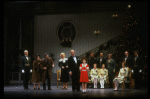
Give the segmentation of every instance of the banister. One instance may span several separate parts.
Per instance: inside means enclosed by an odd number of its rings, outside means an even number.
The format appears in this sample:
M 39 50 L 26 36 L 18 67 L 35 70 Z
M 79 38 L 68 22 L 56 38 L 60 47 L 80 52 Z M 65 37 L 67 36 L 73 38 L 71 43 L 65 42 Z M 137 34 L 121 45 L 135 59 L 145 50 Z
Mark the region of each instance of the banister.
M 102 45 L 106 44 L 107 43 L 112 40 L 114 40 L 119 37 L 122 35 L 120 35 L 116 37 L 100 45 L 84 53 L 79 56 L 80 57 L 87 53 L 88 53 L 93 50 L 94 50 Z

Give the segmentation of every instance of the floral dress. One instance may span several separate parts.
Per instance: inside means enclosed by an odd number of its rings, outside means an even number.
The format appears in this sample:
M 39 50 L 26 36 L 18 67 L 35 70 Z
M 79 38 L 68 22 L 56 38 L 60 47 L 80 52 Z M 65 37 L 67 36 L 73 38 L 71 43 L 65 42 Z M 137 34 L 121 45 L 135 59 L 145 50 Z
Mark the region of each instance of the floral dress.
M 122 83 L 125 76 L 126 77 L 128 74 L 128 70 L 125 66 L 125 68 L 121 68 L 119 72 L 118 77 L 114 78 L 113 82 L 114 81 L 117 79 L 119 83 Z
M 96 69 L 92 68 L 94 69 L 91 69 L 91 73 L 90 74 L 92 83 L 94 80 L 94 78 L 98 78 L 99 71 L 96 67 Z M 99 82 L 99 79 L 98 80 Z

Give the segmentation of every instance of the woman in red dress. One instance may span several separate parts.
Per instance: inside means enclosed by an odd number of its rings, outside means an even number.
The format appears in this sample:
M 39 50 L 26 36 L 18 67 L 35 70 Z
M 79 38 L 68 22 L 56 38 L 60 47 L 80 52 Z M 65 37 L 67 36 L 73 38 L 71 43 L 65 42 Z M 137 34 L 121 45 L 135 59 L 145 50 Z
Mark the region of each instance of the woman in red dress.
M 83 92 L 86 92 L 87 82 L 89 82 L 88 77 L 88 72 L 87 72 L 89 69 L 89 65 L 85 62 L 88 60 L 84 57 L 81 59 L 82 63 L 81 65 L 80 63 L 80 82 L 82 82 L 82 86 Z

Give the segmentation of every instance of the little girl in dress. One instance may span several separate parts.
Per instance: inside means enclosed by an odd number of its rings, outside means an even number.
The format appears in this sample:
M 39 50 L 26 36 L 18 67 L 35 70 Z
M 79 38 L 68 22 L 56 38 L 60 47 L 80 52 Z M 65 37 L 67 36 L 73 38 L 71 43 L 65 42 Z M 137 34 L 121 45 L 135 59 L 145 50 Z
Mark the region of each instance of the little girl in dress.
M 80 82 L 82 82 L 82 87 L 83 91 L 81 92 L 86 92 L 87 82 L 89 82 L 88 77 L 88 72 L 87 72 L 89 69 L 89 65 L 85 62 L 88 60 L 84 57 L 81 59 L 82 63 L 81 65 L 80 63 L 80 73 L 81 71 L 80 76 Z

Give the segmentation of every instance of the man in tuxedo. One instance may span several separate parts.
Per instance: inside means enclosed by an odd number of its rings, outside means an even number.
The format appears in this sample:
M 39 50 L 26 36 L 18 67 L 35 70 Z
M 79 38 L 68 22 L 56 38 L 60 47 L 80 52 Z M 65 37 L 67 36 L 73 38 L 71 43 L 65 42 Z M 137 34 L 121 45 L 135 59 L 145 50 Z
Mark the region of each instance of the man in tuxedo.
M 68 59 L 68 63 L 69 71 L 71 72 L 69 72 L 71 76 L 72 80 L 72 90 L 74 93 L 76 88 L 78 92 L 79 90 L 80 92 L 80 73 L 79 69 L 80 63 L 79 57 L 75 55 L 75 51 L 73 50 L 70 51 L 71 55 Z
M 136 49 L 134 52 L 133 63 L 132 67 L 133 66 L 132 68 L 134 72 L 133 76 L 131 77 L 134 79 L 135 85 L 135 89 L 140 89 L 141 85 L 142 73 L 142 69 L 143 69 L 142 65 L 144 65 L 141 57 L 138 55 L 139 53 Z
M 102 64 L 106 64 L 106 59 L 104 59 L 103 54 L 104 53 L 100 53 L 100 58 L 98 58 L 97 63 L 97 68 L 102 68 Z
M 128 51 L 125 51 L 125 56 L 123 57 L 123 61 L 127 62 L 125 64 L 125 66 L 131 68 L 132 66 L 132 59 L 129 55 Z
M 131 68 L 132 68 L 132 59 L 129 55 L 128 51 L 125 51 L 125 55 L 122 60 L 123 61 L 125 61 L 125 66 Z M 130 88 L 129 84 L 126 84 L 126 87 Z M 129 72 L 128 71 L 128 73 L 129 73 Z
M 28 89 L 28 84 L 30 73 L 30 69 L 32 69 L 31 64 L 31 59 L 28 55 L 28 50 L 24 50 L 24 56 L 22 56 L 20 60 L 20 65 L 23 72 L 24 70 L 23 78 L 23 82 L 24 90 L 27 89 Z
M 97 61 L 95 57 L 94 58 L 94 53 L 91 53 L 90 56 L 91 57 L 88 62 L 90 71 L 92 68 L 93 70 L 93 64 L 96 63 L 97 63 Z
M 54 69 L 54 63 L 52 59 L 51 59 L 47 53 L 45 53 L 44 56 L 44 58 L 41 62 L 41 66 L 40 67 L 42 71 L 42 78 L 43 86 L 43 90 L 46 90 L 45 81 L 47 79 L 48 86 L 48 90 L 52 90 L 51 87 L 51 72 L 52 66 Z

